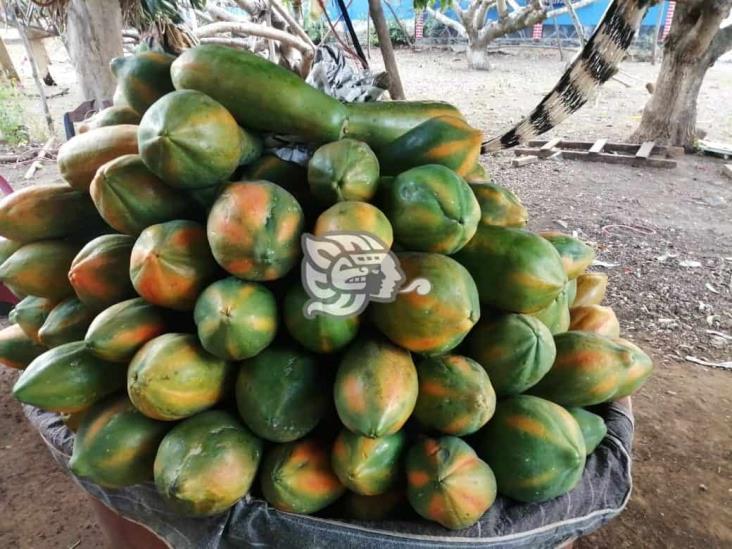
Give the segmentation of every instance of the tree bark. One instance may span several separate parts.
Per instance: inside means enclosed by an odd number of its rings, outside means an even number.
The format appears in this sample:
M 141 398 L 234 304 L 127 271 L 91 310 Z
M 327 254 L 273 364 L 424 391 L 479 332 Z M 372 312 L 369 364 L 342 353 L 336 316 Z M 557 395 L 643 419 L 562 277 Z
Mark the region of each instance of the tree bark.
M 66 31 L 64 37 L 64 41 L 75 70 L 83 94 L 86 100 L 95 100 L 99 102 L 111 99 L 115 89 L 115 79 L 109 67 L 110 61 L 114 58 L 123 54 L 122 43 L 122 18 L 119 0 L 70 0 L 67 11 Z
M 393 100 L 401 100 L 405 99 L 405 95 L 400 77 L 388 28 L 380 0 L 368 0 L 370 16 L 374 24 L 386 70 L 389 75 L 389 91 L 390 95 Z
M 487 47 L 478 45 L 475 42 L 469 41 L 467 51 L 466 50 L 469 69 L 478 70 L 482 70 L 487 71 L 492 69 L 488 54 Z
M 664 56 L 653 95 L 644 108 L 640 125 L 631 138 L 634 142 L 653 141 L 692 149 L 696 138 L 697 104 L 699 93 L 707 70 L 727 51 L 732 48 L 732 27 L 720 28 L 720 24 L 729 14 L 732 7 L 732 0 L 697 0 L 697 2 L 678 3 L 671 28 L 664 50 Z
M 3 74 L 9 81 L 14 82 L 19 82 L 20 79 L 5 45 L 0 37 L 0 68 Z

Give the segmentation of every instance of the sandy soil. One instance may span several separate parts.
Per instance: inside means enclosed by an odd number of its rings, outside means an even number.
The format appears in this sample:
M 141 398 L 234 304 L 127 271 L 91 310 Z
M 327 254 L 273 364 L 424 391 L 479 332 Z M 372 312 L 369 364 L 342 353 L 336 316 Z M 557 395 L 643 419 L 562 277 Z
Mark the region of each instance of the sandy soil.
M 599 269 L 608 272 L 611 285 L 608 300 L 620 317 L 625 336 L 643 346 L 656 361 L 656 373 L 634 400 L 637 430 L 634 451 L 634 494 L 624 515 L 580 543 L 580 547 L 732 547 L 732 452 L 732 372 L 695 365 L 684 360 L 688 355 L 713 362 L 732 361 L 732 342 L 709 331 L 732 335 L 732 181 L 721 175 L 721 161 L 700 157 L 686 157 L 675 170 L 654 170 L 565 161 L 549 161 L 521 168 L 510 168 L 511 153 L 504 153 L 484 161 L 496 180 L 517 192 L 531 212 L 531 228 L 575 231 L 596 245 L 600 260 L 617 266 Z M 99 547 L 102 538 L 88 504 L 75 486 L 55 468 L 38 438 L 24 422 L 19 406 L 8 396 L 15 374 L 0 371 L 0 462 L 4 464 L 0 486 L 0 547 Z M 461 53 L 430 51 L 397 53 L 408 97 L 445 99 L 456 103 L 474 124 L 492 136 L 518 120 L 551 88 L 565 67 L 555 52 L 506 50 L 507 55 L 496 55 L 493 73 L 468 72 Z M 645 63 L 625 63 L 630 89 L 612 81 L 603 91 L 596 106 L 588 106 L 551 134 L 575 139 L 626 138 L 637 123 L 647 95 L 644 84 L 654 79 L 656 69 Z M 699 124 L 712 140 L 732 142 L 732 63 L 711 68 L 700 99 Z M 25 166 L 0 165 L 0 172 L 19 187 Z M 73 92 L 51 100 L 56 117 L 78 99 Z M 55 68 L 67 83 L 72 81 L 67 64 Z M 55 177 L 49 165 L 41 175 L 45 180 Z M 683 261 L 699 261 L 700 267 L 682 267 Z

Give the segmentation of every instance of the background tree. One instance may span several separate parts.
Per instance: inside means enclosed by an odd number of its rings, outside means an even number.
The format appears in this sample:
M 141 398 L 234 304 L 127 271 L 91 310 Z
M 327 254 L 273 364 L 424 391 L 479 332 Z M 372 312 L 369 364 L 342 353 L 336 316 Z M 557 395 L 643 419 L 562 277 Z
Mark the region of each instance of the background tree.
M 696 139 L 697 101 L 706 72 L 726 52 L 732 50 L 732 25 L 721 28 L 722 23 L 732 12 L 732 0 L 686 0 L 677 2 L 671 28 L 664 47 L 664 56 L 653 95 L 644 109 L 640 125 L 632 137 L 637 142 L 652 140 L 664 143 L 692 148 Z
M 570 8 L 566 5 L 553 10 L 551 1 L 543 0 L 529 0 L 525 5 L 521 5 L 515 0 L 471 0 L 467 8 L 461 8 L 459 1 L 451 2 L 440 1 L 442 8 L 449 7 L 457 14 L 459 21 L 449 17 L 439 10 L 434 10 L 437 0 L 415 0 L 415 8 L 425 8 L 430 15 L 468 40 L 467 57 L 469 66 L 474 69 L 487 70 L 491 68 L 487 53 L 487 45 L 501 36 L 507 35 L 568 12 Z M 598 0 L 567 0 L 575 10 L 591 4 Z M 496 8 L 497 19 L 493 20 L 486 17 L 492 8 Z

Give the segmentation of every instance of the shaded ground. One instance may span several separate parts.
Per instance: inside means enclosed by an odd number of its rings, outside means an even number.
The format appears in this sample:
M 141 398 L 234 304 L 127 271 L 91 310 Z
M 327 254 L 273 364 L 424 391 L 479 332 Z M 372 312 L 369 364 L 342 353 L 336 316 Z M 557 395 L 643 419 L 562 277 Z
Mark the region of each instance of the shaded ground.
M 653 170 L 565 161 L 540 163 L 522 168 L 510 168 L 511 154 L 504 153 L 485 161 L 496 180 L 517 192 L 530 210 L 532 228 L 574 231 L 595 244 L 600 260 L 617 266 L 602 269 L 611 277 L 608 300 L 620 317 L 624 334 L 651 353 L 658 367 L 654 376 L 634 400 L 637 428 L 634 452 L 634 493 L 625 514 L 581 543 L 580 547 L 732 547 L 732 420 L 732 372 L 693 365 L 684 359 L 691 356 L 714 362 L 732 361 L 732 342 L 710 332 L 732 335 L 732 181 L 721 176 L 721 161 L 687 156 L 676 170 Z M 98 547 L 101 538 L 90 509 L 74 485 L 56 470 L 38 438 L 23 421 L 19 406 L 8 395 L 15 374 L 0 370 L 0 509 L 0 547 Z M 511 54 L 496 56 L 493 74 L 468 72 L 462 54 L 441 52 L 398 52 L 402 75 L 409 98 L 438 98 L 455 102 L 473 123 L 493 135 L 519 119 L 549 90 L 564 69 L 555 52 L 506 50 Z M 553 133 L 577 139 L 624 138 L 633 130 L 647 96 L 643 84 L 654 79 L 654 69 L 645 63 L 625 63 L 632 89 L 610 82 L 595 107 L 588 106 Z M 699 122 L 712 140 L 732 142 L 732 64 L 721 64 L 711 70 L 701 96 Z M 18 186 L 25 167 L 0 166 L 0 172 Z M 74 102 L 74 93 L 50 100 L 57 114 Z M 47 166 L 42 177 L 53 178 L 53 168 Z M 699 262 L 700 266 L 683 267 L 681 262 Z

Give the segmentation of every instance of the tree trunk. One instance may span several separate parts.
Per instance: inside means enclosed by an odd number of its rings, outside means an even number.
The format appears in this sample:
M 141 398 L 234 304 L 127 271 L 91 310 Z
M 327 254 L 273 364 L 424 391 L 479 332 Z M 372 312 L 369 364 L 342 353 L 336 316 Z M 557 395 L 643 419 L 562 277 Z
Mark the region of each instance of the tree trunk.
M 487 46 L 483 45 L 480 45 L 472 40 L 469 40 L 467 52 L 468 67 L 474 70 L 482 70 L 487 71 L 492 69 L 492 66 L 489 60 Z
M 5 77 L 11 82 L 19 82 L 20 79 L 5 45 L 0 37 L 0 70 Z
M 405 96 L 398 69 L 388 28 L 380 0 L 368 0 L 370 14 L 378 37 L 380 49 L 383 57 L 386 70 L 389 75 L 389 91 L 390 95 L 393 100 L 404 100 Z
M 640 125 L 633 135 L 632 140 L 638 142 L 649 141 L 692 148 L 696 139 L 697 104 L 699 94 L 706 72 L 729 47 L 729 36 L 732 32 L 730 27 L 720 30 L 720 24 L 729 14 L 732 7 L 732 0 L 699 0 L 695 2 L 677 4 L 671 30 L 664 49 L 664 56 L 653 95 L 644 109 Z
M 110 61 L 115 57 L 122 55 L 122 18 L 119 0 L 70 0 L 68 5 L 66 27 L 64 41 L 73 65 L 83 94 L 86 100 L 108 100 L 112 98 L 116 83 L 109 67 Z

